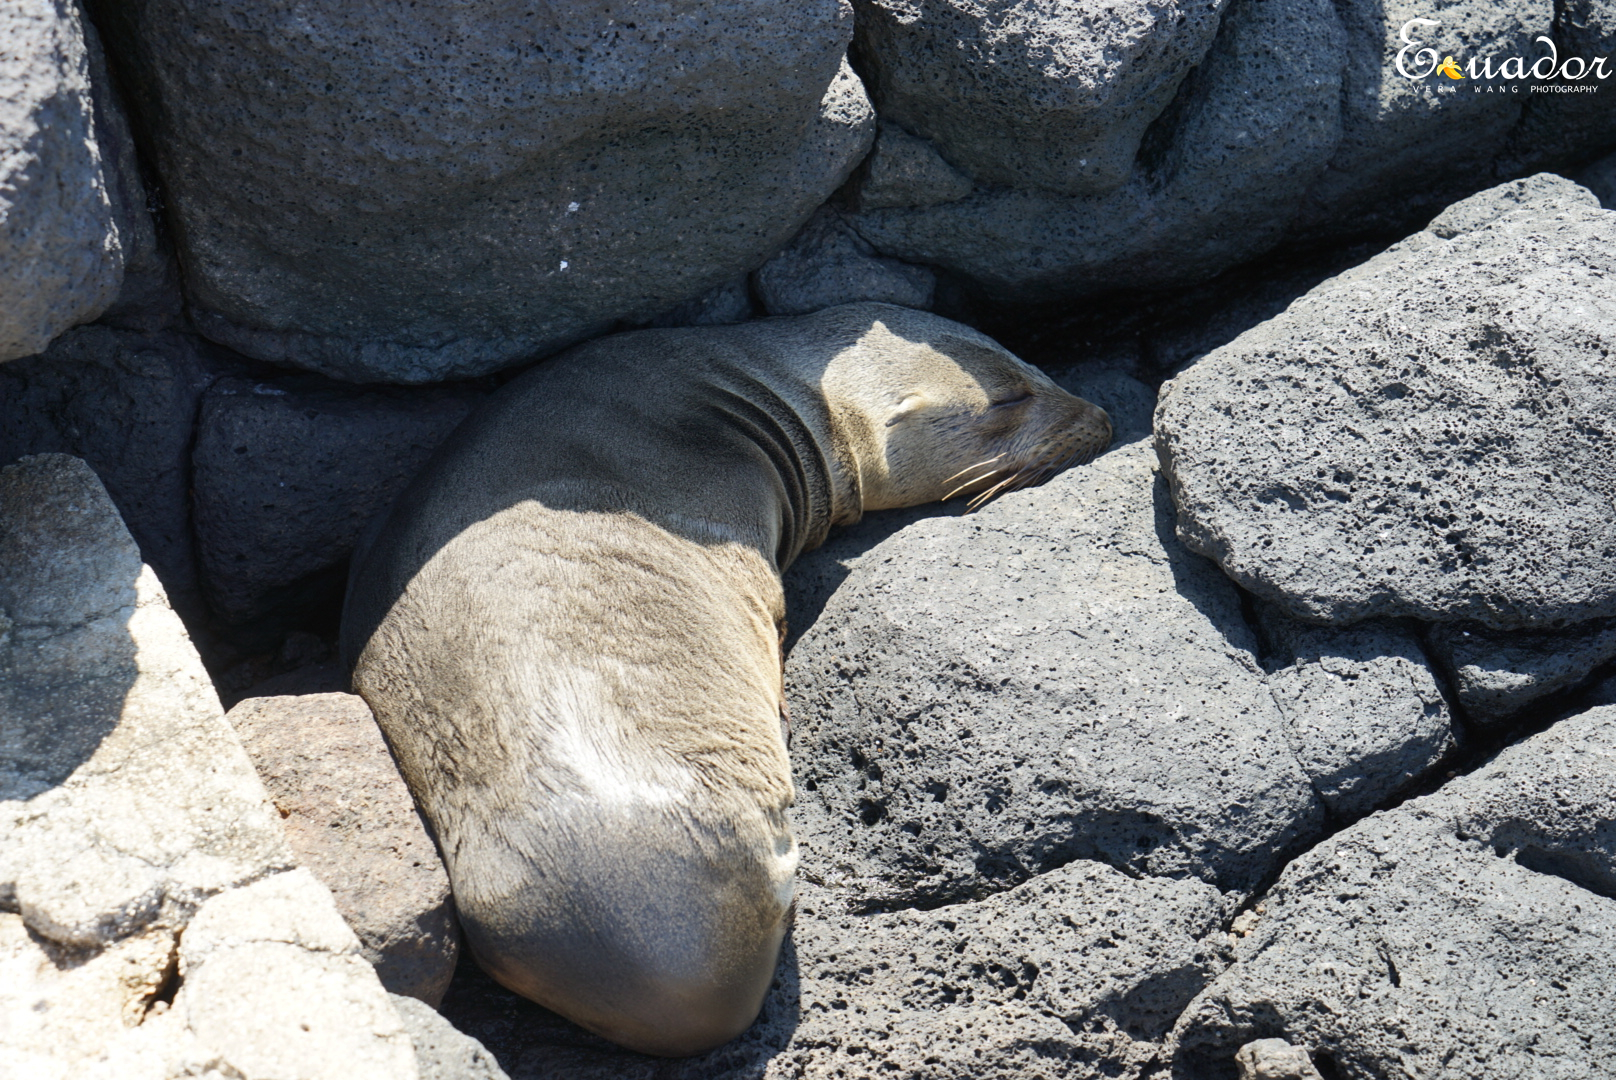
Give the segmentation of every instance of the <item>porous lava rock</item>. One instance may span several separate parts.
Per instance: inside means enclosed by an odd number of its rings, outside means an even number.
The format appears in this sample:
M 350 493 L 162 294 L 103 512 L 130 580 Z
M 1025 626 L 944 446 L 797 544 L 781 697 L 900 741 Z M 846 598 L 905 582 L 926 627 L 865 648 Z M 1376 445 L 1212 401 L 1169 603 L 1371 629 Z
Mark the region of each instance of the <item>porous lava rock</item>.
M 194 522 L 203 591 L 212 610 L 244 640 L 269 642 L 338 597 L 348 556 L 370 519 L 387 509 L 443 439 L 485 395 L 478 387 L 358 388 L 313 376 L 272 379 L 223 378 L 210 385 L 202 399 L 192 455 Z
M 1322 800 L 1339 819 L 1353 821 L 1428 773 L 1457 747 L 1454 721 L 1416 628 L 1406 622 L 1372 621 L 1348 627 L 1322 627 L 1302 624 L 1268 607 L 1260 612 L 1259 624 L 1268 642 L 1269 689 L 1287 725 L 1294 753 Z
M 1188 547 L 1217 561 L 1233 580 L 1305 620 L 1341 624 L 1379 616 L 1478 622 L 1495 628 L 1563 626 L 1616 614 L 1616 430 L 1609 419 L 1616 413 L 1616 220 L 1585 189 L 1549 173 L 1497 187 L 1449 207 L 1424 230 L 1307 293 L 1281 314 L 1210 354 L 1163 387 L 1156 417 L 1157 445 L 1178 512 L 1178 534 Z
M 933 142 L 948 161 L 975 180 L 1070 195 L 1102 193 L 1125 183 L 1146 129 L 1166 107 L 1184 76 L 1203 58 L 1218 28 L 1219 0 L 1127 0 L 1099 5 L 1029 0 L 856 0 L 858 53 L 880 115 Z
M 992 0 L 859 0 L 858 58 L 883 124 L 920 137 L 906 146 L 911 162 L 937 158 L 928 175 L 956 172 L 976 182 L 969 193 L 899 185 L 854 184 L 855 228 L 884 256 L 946 269 L 972 298 L 1013 309 L 1129 290 L 1155 290 L 1199 282 L 1268 251 L 1405 233 L 1454 201 L 1502 179 L 1581 165 L 1616 142 L 1616 116 L 1595 92 L 1551 92 L 1558 83 L 1589 91 L 1600 79 L 1536 78 L 1557 60 L 1584 63 L 1616 53 L 1616 18 L 1603 0 L 1492 0 L 1434 8 L 1417 0 L 1238 0 L 1209 4 L 1093 5 Z M 1434 71 L 1444 56 L 1455 56 L 1464 74 L 1458 82 Z
M 1341 74 L 1346 40 L 1335 7 L 1324 0 L 1235 0 L 1222 15 L 1220 33 L 1138 154 L 1128 149 L 1120 184 L 1114 177 L 1117 161 L 1098 158 L 1077 169 L 1097 168 L 1109 179 L 1086 194 L 1063 194 L 1041 187 L 979 184 L 968 197 L 931 206 L 869 208 L 851 218 L 854 226 L 882 255 L 948 268 L 993 302 L 1012 305 L 1055 301 L 1131 287 L 1159 287 L 1201 280 L 1277 245 L 1300 207 L 1297 196 L 1315 181 L 1341 135 Z M 1190 39 L 1207 27 L 1193 20 L 1184 29 Z M 1163 24 L 1158 31 L 1171 36 L 1178 28 Z M 953 165 L 960 165 L 941 144 L 939 150 Z
M 121 300 L 127 268 L 159 279 L 136 282 L 126 300 L 165 308 L 161 279 L 169 268 L 159 254 L 128 127 L 111 85 L 97 35 L 73 0 L 15 0 L 0 11 L 0 362 L 40 353 L 63 331 L 101 315 Z
M 1229 889 L 1250 888 L 1323 824 L 1324 808 L 1299 764 L 1255 656 L 1258 647 L 1235 588 L 1210 565 L 1173 540 L 1171 507 L 1146 439 L 1121 447 L 1036 489 L 1006 496 L 970 517 L 925 517 L 864 554 L 792 650 L 786 669 L 798 787 L 796 818 L 808 870 L 877 904 L 935 903 L 988 894 L 1074 859 L 1095 859 L 1141 874 L 1196 877 Z
M 1363 819 L 1289 865 L 1263 901 L 1250 932 L 1236 944 L 1237 961 L 1188 1008 L 1174 1032 L 1176 1076 L 1214 1076 L 1246 1041 L 1276 1037 L 1309 1049 L 1328 1075 L 1354 1080 L 1410 1075 L 1485 1076 L 1520 1080 L 1597 1074 L 1616 1049 L 1616 792 L 1616 710 L 1607 706 L 1562 721 L 1427 796 Z
M 201 0 L 142 0 L 94 5 L 128 80 L 177 235 L 191 317 L 203 333 L 250 356 L 356 381 L 416 383 L 480 375 L 603 332 L 618 320 L 643 321 L 754 268 L 786 242 L 853 170 L 874 136 L 873 111 L 845 56 L 854 14 L 847 0 L 779 4 L 764 0 L 669 0 L 627 8 L 502 0 L 474 11 L 443 1 L 379 10 L 335 0 L 283 0 L 236 10 Z
M 1495 631 L 1473 623 L 1442 624 L 1432 628 L 1427 637 L 1431 651 L 1442 666 L 1468 719 L 1480 725 L 1495 725 L 1512 719 L 1541 698 L 1577 687 L 1597 668 L 1616 658 L 1616 620 L 1596 620 L 1565 631 Z

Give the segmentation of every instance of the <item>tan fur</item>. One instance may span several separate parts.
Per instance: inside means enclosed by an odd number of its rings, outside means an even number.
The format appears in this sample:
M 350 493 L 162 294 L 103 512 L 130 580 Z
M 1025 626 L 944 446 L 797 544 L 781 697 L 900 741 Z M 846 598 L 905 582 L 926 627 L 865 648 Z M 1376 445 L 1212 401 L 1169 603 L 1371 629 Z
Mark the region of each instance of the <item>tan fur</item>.
M 357 690 L 369 701 L 443 849 L 470 944 L 485 968 L 505 985 L 628 1047 L 668 1056 L 695 1053 L 733 1037 L 754 1018 L 771 978 L 790 909 L 796 852 L 786 815 L 794 793 L 779 720 L 785 708 L 778 647 L 784 611 L 779 575 L 794 558 L 867 510 L 935 501 L 963 483 L 966 493 L 1028 482 L 1105 446 L 1111 431 L 1103 412 L 1063 391 L 984 336 L 942 318 L 887 305 L 861 304 L 732 327 L 634 332 L 584 344 L 514 381 L 455 432 L 356 557 L 342 635 Z

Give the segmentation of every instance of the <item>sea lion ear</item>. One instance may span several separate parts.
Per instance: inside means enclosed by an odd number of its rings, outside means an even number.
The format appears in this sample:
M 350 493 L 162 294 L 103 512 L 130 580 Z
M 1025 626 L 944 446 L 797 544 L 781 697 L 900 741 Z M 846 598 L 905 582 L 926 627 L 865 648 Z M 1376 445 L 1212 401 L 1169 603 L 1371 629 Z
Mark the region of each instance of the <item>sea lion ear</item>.
M 927 401 L 926 397 L 920 393 L 911 393 L 904 397 L 886 421 L 886 426 L 891 427 L 923 407 Z

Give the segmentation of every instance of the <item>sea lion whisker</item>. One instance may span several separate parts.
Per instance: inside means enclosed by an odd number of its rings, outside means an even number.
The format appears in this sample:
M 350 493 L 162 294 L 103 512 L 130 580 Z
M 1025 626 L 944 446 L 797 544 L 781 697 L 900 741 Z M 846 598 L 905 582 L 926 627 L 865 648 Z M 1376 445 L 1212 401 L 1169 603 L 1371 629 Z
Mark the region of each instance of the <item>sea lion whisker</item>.
M 966 481 L 955 488 L 946 494 L 941 501 L 946 501 L 952 498 L 957 494 L 974 485 L 992 479 L 1000 470 L 992 470 L 981 476 Z
M 974 512 L 996 495 L 1007 489 L 1009 485 L 1022 473 L 1018 472 L 1002 480 L 989 489 L 975 496 L 967 508 L 967 513 Z
M 943 483 L 948 483 L 971 471 L 999 460 L 1005 456 L 1004 452 L 992 457 L 968 466 L 944 480 Z M 967 483 L 975 481 L 968 481 Z

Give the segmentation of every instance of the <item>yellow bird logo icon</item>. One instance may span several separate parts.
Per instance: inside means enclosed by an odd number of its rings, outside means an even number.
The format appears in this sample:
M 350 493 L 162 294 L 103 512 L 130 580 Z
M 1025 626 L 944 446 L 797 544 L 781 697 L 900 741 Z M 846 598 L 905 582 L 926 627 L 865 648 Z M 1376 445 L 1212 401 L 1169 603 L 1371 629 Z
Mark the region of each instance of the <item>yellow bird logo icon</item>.
M 1442 74 L 1453 80 L 1460 80 L 1464 78 L 1453 56 L 1447 56 L 1436 70 L 1438 74 Z

